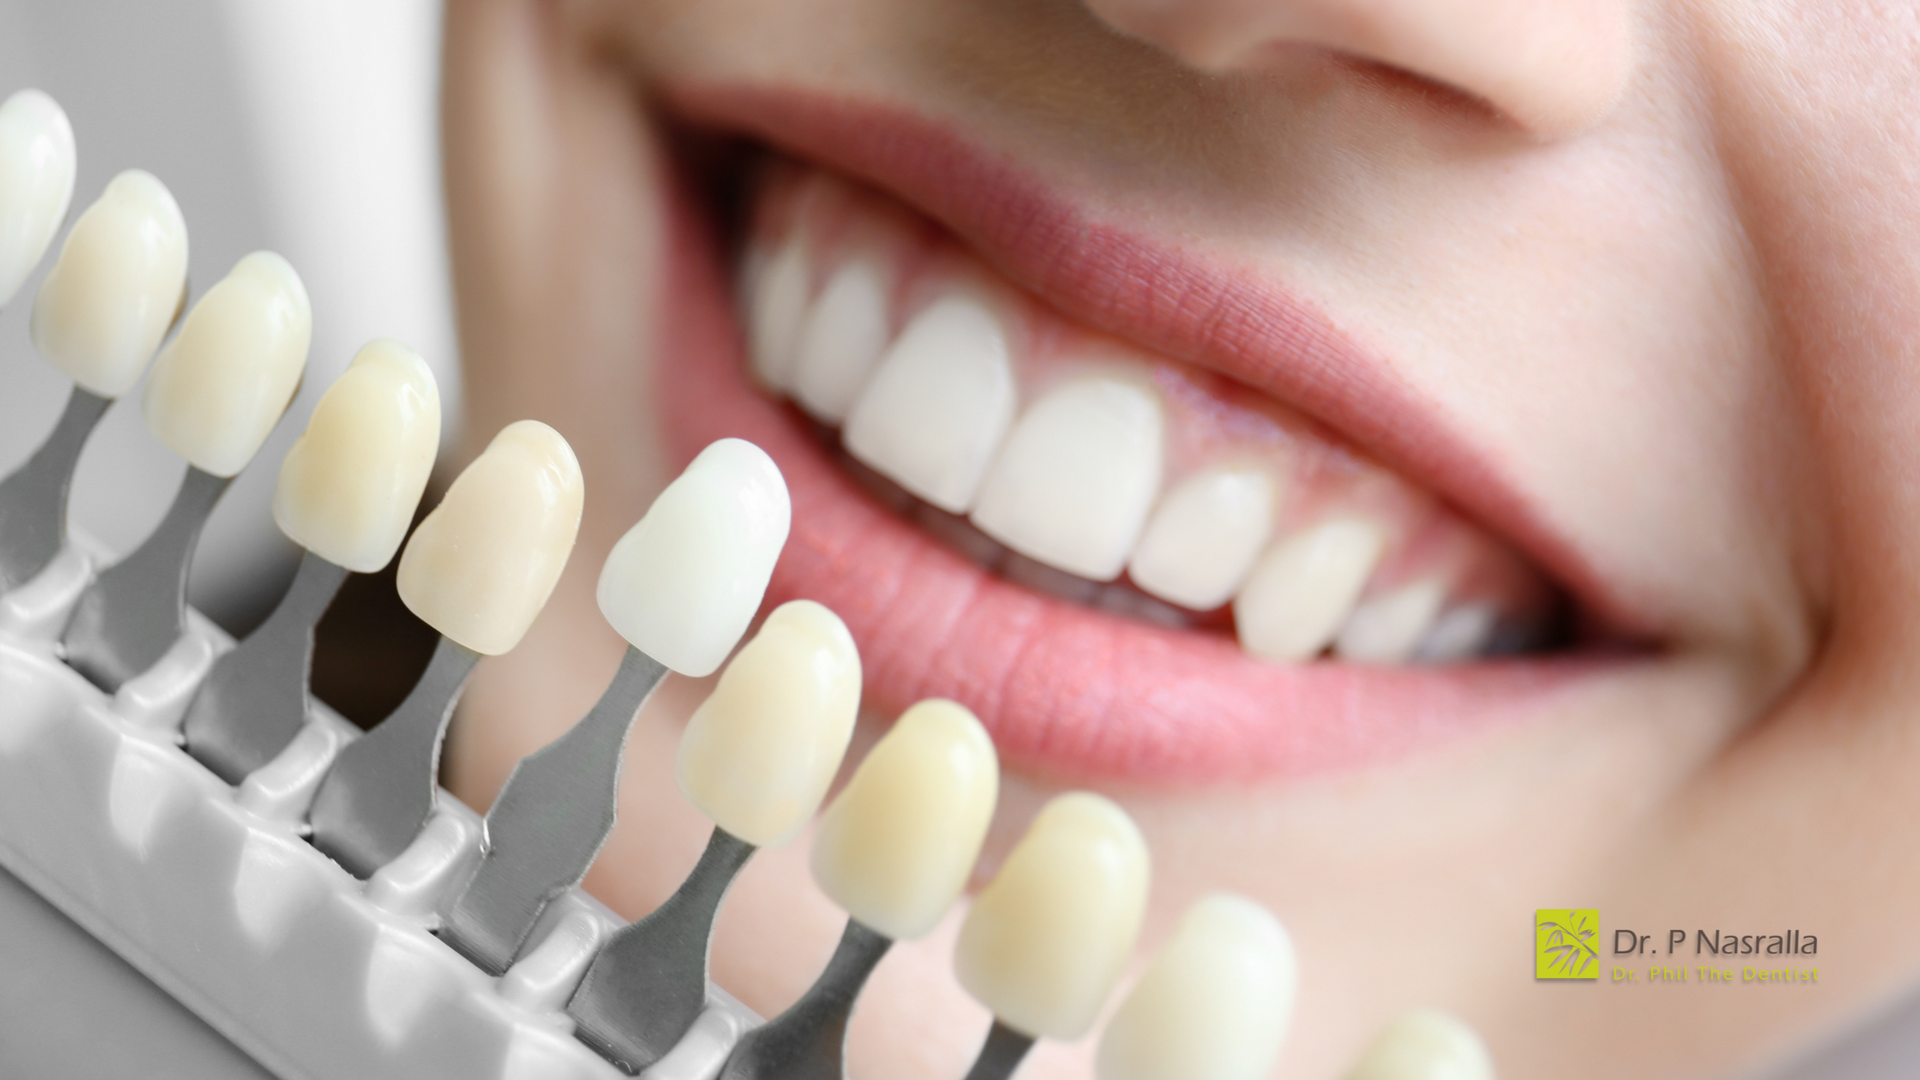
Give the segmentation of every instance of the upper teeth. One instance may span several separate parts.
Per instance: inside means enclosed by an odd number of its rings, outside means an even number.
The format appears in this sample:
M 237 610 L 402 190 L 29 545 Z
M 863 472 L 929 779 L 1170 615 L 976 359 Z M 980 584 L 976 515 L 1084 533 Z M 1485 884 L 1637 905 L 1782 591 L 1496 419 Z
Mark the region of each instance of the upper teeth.
M 1148 386 L 1097 375 L 1071 382 L 1038 399 L 1015 424 L 979 491 L 972 519 L 981 529 L 1025 555 L 1094 581 L 1117 579 L 1133 549 L 1160 483 L 1164 418 L 1157 394 Z
M 1016 393 L 1006 330 L 998 313 L 981 297 L 958 292 L 935 301 L 915 316 L 884 355 L 853 405 L 845 427 L 844 442 L 852 454 L 932 504 L 957 514 L 972 506 L 984 475 L 1014 417 Z
M 1328 649 L 1356 661 L 1454 660 L 1478 655 L 1527 589 L 1500 591 L 1516 575 L 1473 571 L 1513 564 L 1513 557 L 1451 517 L 1433 518 L 1407 486 L 1330 448 L 1302 452 L 1304 439 L 1279 421 L 1191 388 L 1169 398 L 1159 373 L 1175 367 L 1064 323 L 951 250 L 925 258 L 926 239 L 898 223 L 896 211 L 815 173 L 791 199 L 795 223 L 781 240 L 750 252 L 744 282 L 752 367 L 758 377 L 825 423 L 842 425 L 842 442 L 851 456 L 935 508 L 966 517 L 983 536 L 962 547 L 1003 547 L 1082 580 L 1089 597 L 1126 572 L 1135 588 L 1195 612 L 1231 606 L 1243 648 L 1263 660 L 1302 661 Z M 1203 412 L 1226 414 L 1258 436 L 1182 433 Z M 1423 525 L 1446 541 L 1413 547 Z M 1436 566 L 1433 551 L 1470 552 Z

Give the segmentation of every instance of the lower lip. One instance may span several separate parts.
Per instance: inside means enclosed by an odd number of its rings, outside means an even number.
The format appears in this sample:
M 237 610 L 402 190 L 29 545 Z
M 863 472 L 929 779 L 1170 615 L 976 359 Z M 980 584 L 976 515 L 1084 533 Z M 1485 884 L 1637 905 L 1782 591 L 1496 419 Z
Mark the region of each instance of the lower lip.
M 803 597 L 825 603 L 843 618 L 862 650 L 867 708 L 890 717 L 922 698 L 951 698 L 974 710 L 993 736 L 1005 766 L 1065 783 L 1116 782 L 1168 787 L 1293 777 L 1378 763 L 1469 732 L 1543 715 L 1562 694 L 1613 663 L 1580 655 L 1433 667 L 1375 667 L 1330 663 L 1278 667 L 1250 659 L 1225 635 L 1164 628 L 1107 614 L 1010 585 L 962 558 L 873 500 L 839 467 L 790 407 L 764 397 L 748 380 L 732 302 L 709 217 L 680 185 L 672 186 L 656 390 L 667 449 L 679 465 L 717 438 L 742 437 L 766 449 L 784 472 L 793 502 L 792 531 L 768 592 L 769 605 Z

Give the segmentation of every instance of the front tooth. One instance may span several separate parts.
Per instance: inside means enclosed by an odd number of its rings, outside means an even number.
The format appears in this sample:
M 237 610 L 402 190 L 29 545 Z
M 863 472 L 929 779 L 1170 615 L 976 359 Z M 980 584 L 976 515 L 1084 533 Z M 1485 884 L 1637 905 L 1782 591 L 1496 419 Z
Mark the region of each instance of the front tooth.
M 1125 812 L 1104 797 L 1077 791 L 1056 798 L 1045 807 L 994 878 L 973 903 L 956 946 L 956 973 L 963 987 L 1008 1026 L 1026 1035 L 1066 1040 L 1078 1038 L 1090 1028 L 1117 979 L 1136 938 L 1144 912 L 1149 876 L 1149 857 L 1144 839 Z
M 806 315 L 808 295 L 808 257 L 803 243 L 796 234 L 785 241 L 771 257 L 761 256 L 751 259 L 748 277 L 748 317 L 750 362 L 764 385 L 777 390 L 787 388 L 797 338 Z
M 881 266 L 873 259 L 858 256 L 841 266 L 823 289 L 801 331 L 790 379 L 795 399 L 815 417 L 827 423 L 841 424 L 887 344 L 887 279 Z
M 255 252 L 245 257 L 192 308 L 177 335 L 157 358 L 143 397 L 143 413 L 151 430 L 167 445 L 199 469 L 217 476 L 233 476 L 243 469 L 276 424 L 297 390 L 306 361 L 312 326 L 309 298 L 298 275 L 285 259 L 271 252 Z
M 66 238 L 57 261 L 43 281 L 33 309 L 31 335 L 39 353 L 86 390 L 101 397 L 116 398 L 134 385 L 171 324 L 183 294 L 188 256 L 187 231 L 178 207 L 166 186 L 145 171 L 130 170 L 115 176 L 99 199 L 80 216 Z
M 1151 388 L 1115 378 L 1093 377 L 1071 381 L 1034 402 L 1013 428 L 982 485 L 971 521 L 984 532 L 1021 554 L 1089 580 L 1106 582 L 1119 577 L 1159 488 L 1162 468 L 1164 417 L 1159 398 Z
M 5 306 L 41 259 L 67 211 L 73 190 L 76 158 L 73 130 L 63 110 L 50 96 L 34 88 L 15 92 L 0 107 L 0 308 Z
M 656 499 L 643 518 L 618 541 L 607 558 L 598 583 L 597 600 L 604 616 L 631 644 L 674 671 L 697 677 L 713 673 L 735 647 L 759 606 L 790 527 L 790 502 L 780 470 L 759 447 L 740 439 L 722 439 L 708 446 Z
M 1395 664 L 1407 662 L 1418 650 L 1438 615 L 1446 595 L 1445 586 L 1439 580 L 1425 579 L 1363 601 L 1355 608 L 1335 639 L 1334 651 L 1340 658 L 1366 663 Z
M 438 446 L 441 416 L 436 383 L 425 361 L 401 343 L 383 338 L 361 348 L 344 374 L 322 395 L 304 432 L 284 457 L 272 505 L 276 522 L 292 540 L 329 561 L 353 571 L 370 574 L 385 566 L 400 546 L 426 484 Z
M 1096 1068 L 1098 1080 L 1260 1080 L 1272 1072 L 1292 1014 L 1296 974 L 1293 944 L 1279 921 L 1262 906 L 1233 894 L 1212 894 L 1194 904 L 1102 1033 Z
M 952 513 L 963 513 L 972 502 L 982 476 L 1014 417 L 1015 389 L 1006 327 L 985 298 L 963 293 L 942 298 L 919 313 L 882 357 L 873 376 L 851 410 L 842 441 L 854 457 L 926 501 Z
M 820 804 L 844 756 L 855 721 L 861 689 L 861 668 L 857 649 L 843 623 L 833 612 L 816 602 L 803 600 L 786 603 L 770 614 L 757 635 L 731 660 L 713 692 L 689 719 L 679 745 L 675 776 L 684 795 L 725 831 L 760 847 L 784 844 L 806 824 Z
M 910 707 L 869 753 L 823 817 L 812 846 L 812 872 L 824 891 L 856 920 L 895 940 L 919 939 L 932 930 L 967 883 L 991 818 L 999 790 L 997 757 L 991 739 L 971 712 L 951 701 L 929 700 Z
M 1400 1016 L 1369 1046 L 1358 1063 L 1346 1075 L 1344 1080 L 1493 1080 L 1494 1070 L 1485 1046 L 1471 1028 L 1449 1015 L 1433 1010 L 1420 1010 Z
M 551 593 L 573 545 L 582 509 L 583 485 L 578 463 L 566 440 L 543 422 L 524 420 L 506 426 L 452 484 L 440 504 L 422 521 L 401 556 L 397 578 L 398 593 L 411 611 L 448 638 L 479 653 L 497 655 L 517 644 Z
M 1196 611 L 1210 611 L 1225 603 L 1242 583 L 1271 533 L 1277 498 L 1274 482 L 1265 470 L 1250 466 L 1230 465 L 1206 468 L 1177 484 L 1162 500 L 1147 525 L 1127 570 L 1134 584 L 1150 594 Z
M 1309 659 L 1328 645 L 1348 616 L 1386 545 L 1380 528 L 1352 518 L 1332 518 L 1282 540 L 1260 558 L 1233 603 L 1237 634 L 1245 652 L 1266 660 L 1285 662 Z

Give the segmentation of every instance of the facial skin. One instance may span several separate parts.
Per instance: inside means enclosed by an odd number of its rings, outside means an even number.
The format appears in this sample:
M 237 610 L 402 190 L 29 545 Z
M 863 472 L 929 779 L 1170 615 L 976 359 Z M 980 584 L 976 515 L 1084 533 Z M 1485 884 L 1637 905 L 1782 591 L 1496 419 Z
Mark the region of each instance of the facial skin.
M 1011 754 L 983 875 L 1052 793 L 1091 785 L 1123 801 L 1153 846 L 1156 877 L 1143 954 L 1202 892 L 1234 888 L 1271 906 L 1300 945 L 1301 1002 L 1281 1074 L 1334 1077 L 1390 1016 L 1415 1005 L 1450 1009 L 1481 1031 L 1503 1076 L 1719 1076 L 1777 1058 L 1858 1018 L 1920 973 L 1920 866 L 1907 825 L 1920 811 L 1910 702 L 1920 698 L 1920 498 L 1910 452 L 1920 417 L 1920 17 L 1907 7 L 1808 0 L 1697 3 L 1521 0 L 922 0 L 637 2 L 464 0 L 448 9 L 447 164 L 472 446 L 521 417 L 552 423 L 574 443 L 589 489 L 578 548 L 546 611 L 517 651 L 480 667 L 448 752 L 454 790 L 484 805 L 517 759 L 562 732 L 600 693 L 623 647 L 595 610 L 592 587 L 607 549 L 690 455 L 673 415 L 692 371 L 741 371 L 738 333 L 700 314 L 732 307 L 731 261 L 699 201 L 674 196 L 674 176 L 706 175 L 682 129 L 739 138 L 859 181 L 952 229 L 959 245 L 1063 315 L 1176 359 L 1204 362 L 1225 336 L 1270 372 L 1275 396 L 1543 564 L 1594 630 L 1580 659 L 1522 658 L 1487 667 L 1578 671 L 1490 719 L 1311 767 L 1198 783 L 1072 775 Z M 966 212 L 891 188 L 871 159 L 808 119 L 844 107 L 912 118 L 1072 209 L 1245 289 L 1285 290 L 1370 359 L 1313 382 L 1263 308 L 1233 309 L 1191 335 L 1125 332 Z M 1814 933 L 1819 987 L 1610 986 L 1574 987 L 1535 983 L 1526 965 L 1533 908 L 1595 905 L 1606 927 Z M 681 723 L 708 687 L 675 680 L 637 724 L 623 783 L 620 824 L 587 887 L 629 917 L 651 910 L 691 867 L 709 827 L 674 791 L 670 766 Z M 804 841 L 756 858 L 727 903 L 714 952 L 715 980 L 769 1016 L 805 989 L 843 919 L 810 882 Z M 853 1075 L 961 1076 L 988 1022 L 949 974 L 956 919 L 883 963 L 853 1023 Z M 1092 1041 L 1037 1049 L 1023 1077 L 1088 1077 Z M 871 682 L 853 760 L 905 703 Z M 791 543 L 770 604 L 810 588 Z M 1445 440 L 1408 433 L 1373 405 L 1414 408 Z M 868 662 L 889 643 L 843 609 Z M 796 536 L 810 504 L 796 487 Z

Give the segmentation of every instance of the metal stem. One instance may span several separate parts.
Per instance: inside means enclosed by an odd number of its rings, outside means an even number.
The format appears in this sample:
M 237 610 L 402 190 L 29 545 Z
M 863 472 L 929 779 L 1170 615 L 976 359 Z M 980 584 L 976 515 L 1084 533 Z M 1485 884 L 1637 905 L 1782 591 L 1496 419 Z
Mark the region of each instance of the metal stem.
M 86 440 L 112 401 L 75 386 L 54 429 L 29 460 L 0 483 L 0 594 L 27 582 L 44 569 L 64 544 L 68 496 L 75 467 Z
M 892 940 L 850 918 L 844 934 L 824 972 L 801 999 L 772 1021 L 743 1035 L 723 1069 L 718 1080 L 845 1080 L 844 1053 L 847 1023 L 853 1003 L 871 972 L 892 945 Z
M 996 1017 L 970 1071 L 964 1080 L 1006 1080 L 1013 1075 L 1035 1042 L 1035 1037 L 1017 1031 L 1007 1026 Z
M 654 912 L 614 933 L 595 958 L 566 1010 L 577 1020 L 576 1036 L 625 1070 L 636 1073 L 658 1061 L 682 1038 L 703 1010 L 707 994 L 709 947 L 717 911 L 734 878 L 756 847 L 716 826 L 698 864 L 676 892 Z
M 318 789 L 310 813 L 311 843 L 360 879 L 366 879 L 405 850 L 424 825 L 434 806 L 440 752 L 451 713 L 480 655 L 442 635 L 425 672 L 397 709 L 362 737 L 344 747 Z
M 228 783 L 236 784 L 279 754 L 298 733 L 306 720 L 315 629 L 349 572 L 310 551 L 304 555 L 292 582 L 271 615 L 239 644 L 217 660 L 191 702 L 182 727 L 188 751 Z
M 475 873 L 451 905 L 440 934 L 445 941 L 491 975 L 502 974 L 519 953 L 540 914 L 552 900 L 581 880 L 614 825 L 622 752 L 634 717 L 668 670 L 644 652 L 630 646 L 608 690 L 588 714 L 561 738 L 517 763 L 485 819 L 483 839 L 485 853 Z
M 190 465 L 174 500 L 159 526 L 136 550 L 119 563 L 103 571 L 79 601 L 63 640 L 67 663 L 108 694 L 158 661 L 184 632 L 186 583 L 191 557 L 207 518 L 233 478 L 218 477 Z

